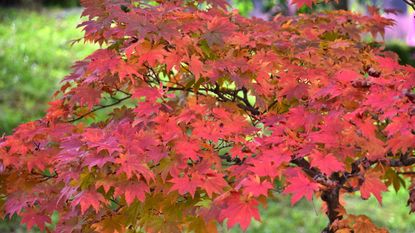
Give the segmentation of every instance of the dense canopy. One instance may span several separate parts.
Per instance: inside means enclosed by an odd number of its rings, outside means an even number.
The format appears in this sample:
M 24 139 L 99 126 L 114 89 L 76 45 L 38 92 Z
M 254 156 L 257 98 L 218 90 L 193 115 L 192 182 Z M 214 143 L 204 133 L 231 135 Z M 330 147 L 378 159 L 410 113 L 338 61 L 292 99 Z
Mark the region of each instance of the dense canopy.
M 258 206 L 273 195 L 291 194 L 293 205 L 302 198 L 321 198 L 325 203 L 324 211 L 331 222 L 324 232 L 359 232 L 362 227 L 371 230 L 366 232 L 387 232 L 372 224 L 367 217 L 348 215 L 342 205 L 342 196 L 359 191 L 364 200 L 374 195 L 381 203 L 381 195 L 391 184 L 397 189 L 404 185 L 403 177 L 409 174 L 414 165 L 415 130 L 415 79 L 413 67 L 399 65 L 396 54 L 383 51 L 382 43 L 376 41 L 392 21 L 381 17 L 376 8 L 371 8 L 371 16 L 363 16 L 345 11 L 334 11 L 287 17 L 278 15 L 271 21 L 242 17 L 235 11 L 230 11 L 225 0 L 179 0 L 169 1 L 83 0 L 85 22 L 80 25 L 85 31 L 85 41 L 101 44 L 101 48 L 73 66 L 73 72 L 64 79 L 45 117 L 19 126 L 12 135 L 3 138 L 0 145 L 2 210 L 5 216 L 19 215 L 29 228 L 36 225 L 43 230 L 54 212 L 60 216 L 55 232 L 215 232 L 217 224 L 226 220 L 229 228 L 238 224 L 245 230 L 253 218 L 259 220 Z M 415 190 L 408 203 L 415 212 Z M 295 2 L 311 5 L 313 0 Z

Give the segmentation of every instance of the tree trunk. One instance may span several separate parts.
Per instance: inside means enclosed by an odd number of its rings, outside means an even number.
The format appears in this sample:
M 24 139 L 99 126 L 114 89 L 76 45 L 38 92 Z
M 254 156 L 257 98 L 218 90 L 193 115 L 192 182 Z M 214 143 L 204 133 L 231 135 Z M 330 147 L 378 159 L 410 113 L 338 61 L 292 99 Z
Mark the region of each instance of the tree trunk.
M 334 188 L 327 190 L 323 191 L 321 198 L 326 203 L 327 209 L 326 215 L 327 215 L 329 219 L 329 223 L 327 227 L 321 232 L 323 233 L 333 233 L 335 232 L 331 229 L 330 229 L 335 220 L 342 219 L 342 217 L 339 211 L 341 207 L 339 200 L 339 188 Z
M 338 10 L 348 10 L 348 1 L 346 0 L 341 0 L 339 1 L 337 2 L 339 3 L 334 3 L 334 8 Z

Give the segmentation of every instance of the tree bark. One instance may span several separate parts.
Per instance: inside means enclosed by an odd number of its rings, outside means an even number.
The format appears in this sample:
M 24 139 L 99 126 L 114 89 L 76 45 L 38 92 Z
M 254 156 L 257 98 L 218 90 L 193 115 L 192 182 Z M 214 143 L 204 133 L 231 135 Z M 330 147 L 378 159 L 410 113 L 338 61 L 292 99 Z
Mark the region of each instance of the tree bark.
M 334 232 L 331 228 L 332 224 L 337 220 L 342 218 L 342 217 L 339 211 L 341 207 L 339 200 L 339 188 L 337 187 L 335 188 L 334 188 L 323 191 L 321 198 L 325 202 L 327 206 L 327 210 L 326 215 L 327 215 L 329 219 L 329 223 L 327 227 L 321 232 L 323 233 L 334 233 Z
M 334 5 L 335 9 L 340 10 L 348 10 L 348 1 L 346 0 L 342 0 L 338 1 L 338 3 L 334 3 Z

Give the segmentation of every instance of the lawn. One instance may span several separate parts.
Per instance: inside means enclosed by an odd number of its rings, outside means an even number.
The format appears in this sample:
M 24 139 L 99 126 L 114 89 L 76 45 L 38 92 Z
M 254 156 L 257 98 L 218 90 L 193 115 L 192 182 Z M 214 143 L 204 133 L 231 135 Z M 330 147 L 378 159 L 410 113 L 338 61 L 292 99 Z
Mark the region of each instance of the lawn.
M 309 233 L 320 232 L 326 225 L 328 221 L 325 216 L 320 210 L 321 206 L 321 202 L 314 199 L 312 203 L 303 200 L 293 207 L 290 206 L 290 199 L 286 196 L 277 196 L 275 200 L 268 202 L 268 209 L 262 209 L 262 222 L 253 222 L 247 232 L 252 233 L 283 233 L 287 232 L 304 233 Z M 381 206 L 373 196 L 367 201 L 362 200 L 359 196 L 349 196 L 345 197 L 347 213 L 357 215 L 364 214 L 371 218 L 376 225 L 387 228 L 392 233 L 413 233 L 415 224 L 415 215 L 409 215 L 409 209 L 406 205 L 408 196 L 408 192 L 402 189 L 397 193 L 391 188 L 388 193 L 384 193 L 382 206 Z M 243 232 L 239 229 L 232 229 L 234 230 L 222 232 Z
M 84 57 L 93 51 L 93 46 L 81 44 L 71 46 L 71 40 L 82 37 L 82 32 L 74 27 L 80 22 L 80 9 L 64 10 L 49 10 L 40 12 L 6 9 L 0 9 L 0 129 L 0 133 L 10 133 L 19 123 L 37 119 L 42 116 L 47 106 L 46 104 L 52 95 L 58 83 L 68 72 L 73 61 Z

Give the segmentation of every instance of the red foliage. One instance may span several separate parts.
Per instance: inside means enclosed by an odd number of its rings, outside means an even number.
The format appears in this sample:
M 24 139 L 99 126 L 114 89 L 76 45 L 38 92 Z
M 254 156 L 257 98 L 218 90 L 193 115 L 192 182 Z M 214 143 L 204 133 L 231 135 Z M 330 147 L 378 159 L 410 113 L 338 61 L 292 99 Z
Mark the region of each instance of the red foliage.
M 347 215 L 339 200 L 345 194 L 360 191 L 363 199 L 373 195 L 381 202 L 381 195 L 391 183 L 398 189 L 403 176 L 409 175 L 414 163 L 414 103 L 415 71 L 413 67 L 399 65 L 395 55 L 381 50 L 377 43 L 364 42 L 363 37 L 380 34 L 391 22 L 375 14 L 371 17 L 340 11 L 292 17 L 277 16 L 272 22 L 243 18 L 235 12 L 227 12 L 226 0 L 192 1 L 155 1 L 153 5 L 140 1 L 104 0 L 84 0 L 86 21 L 80 25 L 85 29 L 85 41 L 102 44 L 102 48 L 74 65 L 72 74 L 66 77 L 44 119 L 19 126 L 13 134 L 2 139 L 0 147 L 2 193 L 6 198 L 3 210 L 5 216 L 20 215 L 29 228 L 36 224 L 42 229 L 55 211 L 60 215 L 56 232 L 125 232 L 129 229 L 143 229 L 147 232 L 215 232 L 215 223 L 226 220 L 229 227 L 239 224 L 245 230 L 253 217 L 259 221 L 258 206 L 284 188 L 284 194 L 292 194 L 293 204 L 303 197 L 309 200 L 314 196 L 322 198 L 330 223 L 325 232 L 359 230 L 363 225 L 381 233 L 366 217 Z M 414 199 L 412 194 L 409 203 L 414 211 Z M 310 5 L 313 1 L 295 1 Z

